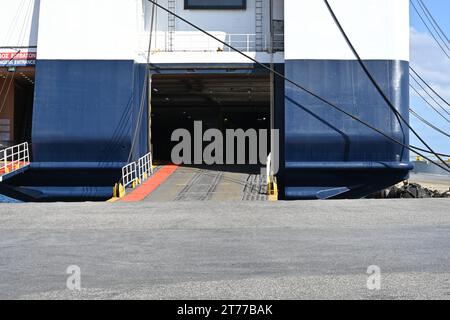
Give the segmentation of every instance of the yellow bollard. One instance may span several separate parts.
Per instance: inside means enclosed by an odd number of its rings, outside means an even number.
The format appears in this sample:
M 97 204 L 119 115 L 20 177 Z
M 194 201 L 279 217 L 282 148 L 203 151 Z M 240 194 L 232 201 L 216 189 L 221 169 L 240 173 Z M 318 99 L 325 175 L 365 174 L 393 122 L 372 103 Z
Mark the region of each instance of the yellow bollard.
M 275 177 L 269 177 L 268 181 L 268 200 L 271 201 L 278 201 L 278 188 L 277 184 L 276 179 Z
M 141 183 L 139 178 L 137 179 L 134 181 L 133 180 L 132 187 L 133 189 L 140 185 Z
M 113 188 L 113 198 L 117 198 L 118 196 L 118 184 L 116 183 Z
M 113 202 L 119 199 L 124 197 L 126 195 L 125 190 L 121 183 L 116 183 L 113 188 L 113 198 L 108 202 Z
M 119 198 L 123 198 L 124 197 L 126 193 L 125 194 L 125 189 L 122 184 L 119 184 L 118 187 L 118 196 Z

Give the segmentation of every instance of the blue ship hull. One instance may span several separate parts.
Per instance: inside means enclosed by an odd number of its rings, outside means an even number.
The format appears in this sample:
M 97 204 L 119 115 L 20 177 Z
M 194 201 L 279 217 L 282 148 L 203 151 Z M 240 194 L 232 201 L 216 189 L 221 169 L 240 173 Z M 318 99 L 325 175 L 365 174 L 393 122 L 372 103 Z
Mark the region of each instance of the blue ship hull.
M 286 199 L 360 198 L 397 183 L 408 178 L 409 171 L 413 168 L 409 161 L 409 152 L 406 148 L 387 139 L 378 133 L 327 105 L 308 94 L 287 83 L 285 93 L 285 100 L 283 132 L 283 162 L 282 185 Z M 373 126 L 405 145 L 409 145 L 409 131 L 405 124 L 400 125 L 396 117 L 372 84 L 357 61 L 343 60 L 288 60 L 285 65 L 287 77 Z M 409 63 L 404 61 L 375 60 L 365 62 L 374 77 L 400 114 L 409 121 Z
M 131 150 L 135 127 L 138 122 L 146 66 L 130 61 L 105 61 L 37 60 L 32 132 L 32 154 L 34 165 L 27 173 L 8 182 L 11 189 L 24 195 L 24 200 L 48 201 L 105 200 L 112 195 L 113 185 L 120 180 L 121 168 L 130 158 L 134 160 L 147 152 L 147 106 L 144 104 L 144 114 L 140 123 L 135 148 Z M 275 127 L 280 130 L 280 169 L 278 180 L 281 192 L 280 198 L 289 200 L 304 199 L 361 198 L 406 179 L 411 168 L 408 149 L 390 141 L 280 79 L 275 78 Z M 409 144 L 409 131 L 401 125 L 369 81 L 356 61 L 322 60 L 287 60 L 285 64 L 276 65 L 278 72 L 285 72 L 286 76 L 388 134 L 405 145 Z M 409 90 L 408 63 L 403 61 L 380 61 L 366 61 L 374 76 L 400 113 L 408 120 Z M 254 72 L 262 72 L 254 66 Z

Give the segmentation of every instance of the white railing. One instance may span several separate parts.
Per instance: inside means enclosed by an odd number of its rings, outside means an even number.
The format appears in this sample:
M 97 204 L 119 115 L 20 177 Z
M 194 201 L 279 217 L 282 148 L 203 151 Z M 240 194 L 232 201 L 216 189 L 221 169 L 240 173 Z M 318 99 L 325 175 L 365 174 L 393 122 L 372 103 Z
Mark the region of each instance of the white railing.
M 150 176 L 153 174 L 152 160 L 152 156 L 150 152 L 137 161 L 138 178 L 140 183 L 144 182 Z
M 219 41 L 215 40 L 209 36 L 199 32 L 189 32 L 179 31 L 174 33 L 164 32 L 157 32 L 153 33 L 152 40 L 153 44 L 152 48 L 152 52 L 232 52 L 233 50 Z M 262 43 L 257 45 L 257 34 L 230 34 L 222 32 L 210 32 L 213 36 L 243 52 L 267 52 L 270 48 L 270 35 L 262 35 Z M 272 46 L 275 51 L 284 51 L 284 34 L 276 34 L 273 38 Z M 148 52 L 148 43 L 149 33 L 141 35 L 140 43 L 141 48 L 141 52 Z
M 134 187 L 137 182 L 137 166 L 135 162 L 134 162 L 127 165 L 122 168 L 122 184 L 124 188 L 131 187 L 129 186 Z
M 270 153 L 267 158 L 266 171 L 266 175 L 267 183 L 268 185 L 271 181 L 272 171 L 271 165 L 272 166 L 272 159 L 271 153 Z
M 0 151 L 0 175 L 3 174 L 12 172 L 18 170 L 23 167 L 30 163 L 29 146 L 27 142 L 21 144 L 4 149 Z
M 152 153 L 148 153 L 139 159 L 135 162 L 130 163 L 122 168 L 122 185 L 124 188 L 135 187 L 142 183 L 150 177 L 153 173 Z

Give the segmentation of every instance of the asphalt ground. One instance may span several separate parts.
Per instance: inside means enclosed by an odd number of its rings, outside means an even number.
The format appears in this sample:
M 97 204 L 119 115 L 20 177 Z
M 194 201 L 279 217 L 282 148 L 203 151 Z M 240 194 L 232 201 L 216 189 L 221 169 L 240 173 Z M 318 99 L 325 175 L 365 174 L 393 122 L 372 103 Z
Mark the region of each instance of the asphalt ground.
M 450 199 L 422 199 L 417 200 L 358 200 L 352 201 L 260 202 L 235 201 L 227 202 L 106 203 L 64 204 L 0 204 L 0 299 L 450 299 Z M 67 289 L 67 268 L 74 265 L 80 268 L 81 292 Z M 367 283 L 369 279 L 368 266 L 377 266 L 380 270 L 380 290 L 369 290 Z

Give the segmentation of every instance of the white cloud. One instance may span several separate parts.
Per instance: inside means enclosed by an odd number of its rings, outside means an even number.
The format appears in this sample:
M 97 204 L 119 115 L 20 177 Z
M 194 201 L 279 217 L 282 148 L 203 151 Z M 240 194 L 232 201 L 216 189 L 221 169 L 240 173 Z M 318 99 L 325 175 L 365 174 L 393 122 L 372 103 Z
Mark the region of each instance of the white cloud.
M 410 29 L 411 37 L 410 49 L 411 53 L 411 65 L 422 77 L 426 81 L 439 93 L 447 99 L 450 99 L 450 58 L 449 60 L 437 45 L 432 37 L 427 33 L 423 33 L 412 28 Z M 416 83 L 411 79 L 412 84 Z

